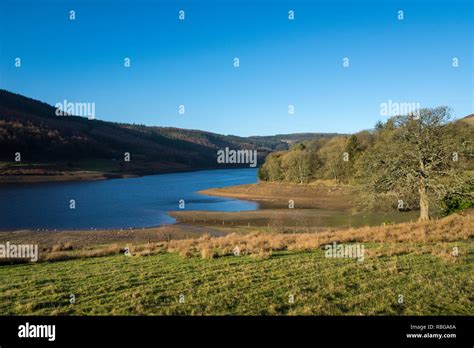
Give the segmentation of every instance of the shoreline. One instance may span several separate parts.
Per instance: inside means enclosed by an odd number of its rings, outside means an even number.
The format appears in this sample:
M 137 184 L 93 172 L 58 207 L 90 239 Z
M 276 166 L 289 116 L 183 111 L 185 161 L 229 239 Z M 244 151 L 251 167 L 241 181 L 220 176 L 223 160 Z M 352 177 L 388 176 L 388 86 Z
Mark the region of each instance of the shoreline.
M 218 188 L 212 188 L 199 191 L 197 193 L 212 196 L 247 200 L 259 203 L 262 209 L 269 209 L 273 208 L 288 209 L 290 205 L 291 201 L 295 209 L 314 209 L 341 210 L 348 211 L 354 207 L 354 193 L 351 187 L 347 186 L 319 183 L 301 185 L 295 184 L 258 181 L 256 184 L 248 184 L 229 186 Z
M 172 211 L 168 214 L 176 219 L 178 224 L 183 224 L 201 226 L 211 226 L 223 229 L 248 229 L 255 228 L 275 230 L 280 232 L 311 231 L 317 231 L 325 229 L 343 229 L 355 227 L 372 226 L 417 220 L 417 211 L 407 212 L 389 211 L 355 212 L 357 193 L 349 186 L 338 185 L 322 182 L 318 182 L 307 185 L 261 182 L 255 184 L 247 184 L 207 189 L 198 191 L 199 194 L 245 200 L 258 203 L 259 207 L 257 210 L 234 212 L 204 211 Z
M 180 239 L 198 238 L 208 234 L 214 237 L 234 233 L 245 234 L 255 232 L 270 233 L 275 232 L 284 233 L 313 232 L 317 233 L 322 231 L 382 225 L 386 220 L 390 223 L 407 222 L 413 219 L 416 213 L 373 212 L 352 214 L 350 199 L 354 194 L 348 187 L 325 185 L 327 184 L 300 185 L 260 182 L 256 184 L 247 184 L 202 190 L 200 194 L 233 198 L 256 202 L 260 205 L 257 210 L 229 212 L 217 211 L 169 211 L 168 215 L 176 219 L 176 223 L 157 226 L 122 229 L 117 228 L 90 230 L 58 230 L 41 231 L 26 229 L 0 231 L 0 243 L 7 241 L 20 244 L 39 244 L 43 250 L 48 250 L 58 245 L 68 244 L 77 249 L 92 249 L 106 245 L 119 244 L 124 247 L 128 244 L 145 244 Z M 293 197 L 295 206 L 292 210 L 288 208 L 288 197 Z
M 0 230 L 0 236 L 11 233 L 25 234 L 32 233 L 70 234 L 81 233 L 112 234 L 116 232 L 135 231 L 156 231 L 174 226 L 185 230 L 190 227 L 223 228 L 289 226 L 297 227 L 338 228 L 362 226 L 366 221 L 352 223 L 360 216 L 369 217 L 368 225 L 375 225 L 370 221 L 371 215 L 390 218 L 394 216 L 403 217 L 413 215 L 408 213 L 381 212 L 363 213 L 354 213 L 350 210 L 355 207 L 352 202 L 353 194 L 348 187 L 320 183 L 309 185 L 303 185 L 280 183 L 259 182 L 254 184 L 246 184 L 206 189 L 197 191 L 198 194 L 244 200 L 257 203 L 258 207 L 254 210 L 234 211 L 188 210 L 175 210 L 167 211 L 168 215 L 176 220 L 174 223 L 144 227 L 132 227 L 128 229 L 113 227 L 90 230 L 86 229 L 67 229 L 63 230 L 51 229 L 34 229 Z M 289 209 L 288 200 L 293 200 L 294 208 Z M 399 222 L 411 221 L 409 218 L 402 218 Z
M 169 174 L 174 174 L 214 170 L 223 170 L 248 169 L 248 167 L 243 167 L 241 168 L 198 168 L 175 170 L 177 169 L 169 170 L 151 171 L 147 170 L 134 172 L 126 172 L 122 173 L 112 172 L 80 171 L 61 172 L 58 174 L 22 174 L 4 175 L 0 174 L 0 185 L 28 184 L 45 183 L 58 182 L 56 183 L 77 182 L 84 182 L 102 180 L 137 178 L 147 176 Z
M 114 179 L 121 178 L 128 178 L 139 177 L 139 175 L 129 174 L 119 174 L 95 172 L 81 171 L 76 172 L 69 172 L 61 174 L 34 175 L 0 175 L 0 185 L 30 184 L 43 183 L 50 183 L 55 182 L 59 183 L 76 182 L 83 182 Z

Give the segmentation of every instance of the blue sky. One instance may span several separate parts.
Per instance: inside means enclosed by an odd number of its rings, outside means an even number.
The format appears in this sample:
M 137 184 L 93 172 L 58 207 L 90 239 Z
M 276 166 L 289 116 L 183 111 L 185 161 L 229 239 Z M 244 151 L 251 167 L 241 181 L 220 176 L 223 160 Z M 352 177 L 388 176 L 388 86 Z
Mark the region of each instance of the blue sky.
M 380 104 L 384 102 L 418 102 L 423 107 L 449 105 L 457 118 L 473 113 L 473 6 L 471 0 L 376 0 L 372 1 L 264 0 L 155 0 L 103 1 L 37 0 L 0 0 L 0 88 L 5 89 L 53 104 L 66 100 L 74 102 L 95 102 L 98 119 L 123 122 L 197 129 L 242 136 L 300 132 L 333 132 L 348 133 L 370 128 L 380 119 Z M 131 68 L 125 68 L 122 61 L 126 57 L 131 58 Z M 69 10 L 76 10 L 76 21 L 69 21 Z M 288 21 L 288 10 L 295 10 L 295 20 Z M 404 21 L 397 20 L 397 10 L 404 10 Z M 15 57 L 22 59 L 21 69 L 14 66 Z M 240 57 L 240 68 L 233 67 L 234 57 Z M 453 68 L 452 57 L 459 57 L 459 67 Z M 295 105 L 295 115 L 288 115 L 289 104 Z M 178 12 L 185 10 L 185 21 L 178 20 Z M 343 57 L 349 57 L 349 67 L 343 68 Z M 177 108 L 185 104 L 185 115 L 180 115 Z

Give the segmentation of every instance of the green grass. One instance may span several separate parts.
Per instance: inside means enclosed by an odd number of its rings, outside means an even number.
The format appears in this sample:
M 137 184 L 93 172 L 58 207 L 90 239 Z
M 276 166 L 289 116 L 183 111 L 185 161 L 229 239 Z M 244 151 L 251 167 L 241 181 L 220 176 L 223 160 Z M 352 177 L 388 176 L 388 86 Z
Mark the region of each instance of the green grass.
M 473 247 L 470 242 L 457 242 L 457 246 L 471 252 L 463 253 L 455 263 L 430 254 L 415 255 L 411 254 L 374 258 L 366 257 L 364 262 L 348 259 L 325 259 L 323 251 L 291 253 L 280 252 L 267 259 L 258 259 L 248 256 L 231 256 L 208 260 L 197 258 L 183 258 L 176 254 L 164 253 L 150 256 L 130 257 L 119 255 L 61 262 L 0 266 L 0 315 L 148 315 L 226 315 L 230 314 L 259 315 L 444 315 L 474 315 L 474 306 L 472 301 Z M 69 304 L 70 294 L 76 294 L 76 304 Z M 404 296 L 404 304 L 398 303 L 399 294 Z M 179 303 L 180 294 L 185 295 L 185 303 Z M 290 294 L 294 295 L 295 303 L 289 303 Z M 453 246 L 446 243 L 448 249 Z

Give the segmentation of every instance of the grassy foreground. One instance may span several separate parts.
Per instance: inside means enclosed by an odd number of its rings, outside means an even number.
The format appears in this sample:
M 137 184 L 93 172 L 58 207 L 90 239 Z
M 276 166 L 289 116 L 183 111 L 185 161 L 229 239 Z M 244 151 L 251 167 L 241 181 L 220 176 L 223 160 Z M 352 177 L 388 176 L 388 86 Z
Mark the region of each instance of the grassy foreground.
M 7 315 L 230 315 L 454 315 L 474 315 L 473 297 L 474 251 L 472 240 L 472 221 L 470 216 L 453 216 L 442 220 L 421 224 L 406 224 L 313 234 L 255 234 L 165 242 L 151 247 L 132 250 L 133 256 L 126 257 L 122 253 L 99 257 L 72 259 L 65 261 L 0 266 L 0 315 Z M 364 243 L 366 256 L 363 262 L 347 258 L 327 258 L 320 245 L 331 240 L 346 242 L 360 241 Z M 237 243 L 249 252 L 236 256 L 223 249 Z M 215 249 L 216 254 L 202 253 L 203 248 Z M 450 252 L 456 247 L 459 253 L 455 258 Z M 71 294 L 75 295 L 75 303 L 70 303 Z
M 0 314 L 5 315 L 56 315 L 67 314 L 82 315 L 138 315 L 142 314 L 223 315 L 232 314 L 255 315 L 378 315 L 382 314 L 405 315 L 440 315 L 457 314 L 472 315 L 474 311 L 472 299 L 472 283 L 467 275 L 472 272 L 472 248 L 469 256 L 462 256 L 457 263 L 449 263 L 433 255 L 400 255 L 362 262 L 351 260 L 325 258 L 322 251 L 289 253 L 281 252 L 268 259 L 254 259 L 249 256 L 220 258 L 211 260 L 195 258 L 184 259 L 175 254 L 159 254 L 147 257 L 132 258 L 121 255 L 53 263 L 4 267 L 0 268 L 0 278 L 6 280 L 0 287 Z M 70 304 L 70 294 L 76 294 L 76 304 Z M 179 302 L 180 294 L 184 295 L 184 304 Z M 403 295 L 403 304 L 398 303 L 399 295 Z M 294 303 L 290 303 L 290 295 L 294 295 Z

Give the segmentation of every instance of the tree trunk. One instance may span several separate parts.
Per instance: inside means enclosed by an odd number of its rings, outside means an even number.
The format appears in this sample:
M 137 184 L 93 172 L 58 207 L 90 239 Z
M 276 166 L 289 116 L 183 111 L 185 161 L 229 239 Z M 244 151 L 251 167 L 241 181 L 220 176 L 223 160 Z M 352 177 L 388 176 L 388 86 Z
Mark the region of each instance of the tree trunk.
M 430 219 L 429 212 L 429 205 L 428 196 L 426 190 L 426 188 L 422 183 L 419 188 L 419 197 L 420 213 L 419 220 L 422 221 L 427 221 Z

